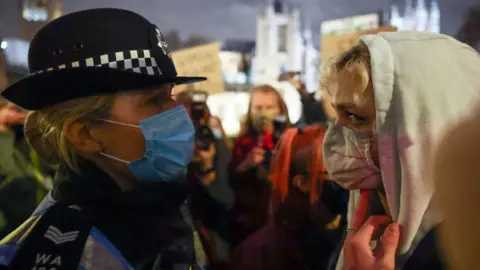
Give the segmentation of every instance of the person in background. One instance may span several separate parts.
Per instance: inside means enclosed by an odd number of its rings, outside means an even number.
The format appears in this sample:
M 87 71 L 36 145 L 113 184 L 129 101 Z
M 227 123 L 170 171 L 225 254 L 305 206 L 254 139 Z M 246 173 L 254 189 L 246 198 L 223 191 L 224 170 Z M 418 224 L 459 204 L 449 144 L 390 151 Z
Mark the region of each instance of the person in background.
M 205 99 L 204 101 L 193 104 L 192 97 L 193 92 L 182 92 L 176 95 L 176 100 L 179 104 L 183 104 L 187 112 L 192 119 L 194 126 L 200 126 L 207 127 L 209 131 L 204 138 L 197 136 L 197 142 L 195 145 L 195 152 L 199 158 L 192 158 L 192 165 L 202 163 L 201 170 L 199 172 L 203 170 L 214 169 L 212 177 L 206 177 L 203 181 L 210 195 L 227 208 L 231 207 L 234 199 L 233 194 L 229 186 L 227 167 L 231 159 L 231 152 L 228 148 L 226 142 L 226 137 L 219 119 L 211 114 Z M 205 162 L 200 156 L 213 157 Z M 201 115 L 199 117 L 193 115 Z M 198 143 L 198 140 L 203 141 Z M 209 176 L 208 173 L 204 175 Z
M 209 125 L 212 130 L 213 134 L 217 140 L 220 140 L 221 139 L 225 141 L 226 145 L 230 148 L 230 142 L 226 133 L 224 129 L 220 118 L 216 116 L 211 114 L 209 109 L 207 107 L 210 118 Z
M 60 165 L 54 180 L 54 188 L 25 223 L 0 242 L 0 265 L 12 269 L 185 269 L 198 269 L 193 242 L 192 228 L 185 219 L 186 199 L 188 195 L 188 186 L 185 174 L 193 154 L 195 129 L 184 107 L 171 99 L 174 85 L 204 81 L 204 77 L 178 77 L 166 43 L 159 29 L 143 17 L 131 11 L 111 8 L 100 8 L 70 13 L 47 24 L 34 36 L 29 49 L 29 66 L 31 75 L 15 83 L 2 92 L 2 96 L 18 106 L 30 110 L 25 123 L 25 137 L 41 158 L 50 163 Z
M 11 103 L 0 98 L 0 132 L 12 132 L 12 127 L 15 126 L 19 125 L 23 126 L 24 120 L 25 122 L 26 113 L 20 110 L 18 107 Z
M 43 162 L 38 156 L 28 145 L 24 138 L 23 129 L 23 124 L 27 113 L 11 103 L 5 102 L 0 105 L 0 238 L 3 238 L 21 224 L 24 220 L 28 218 L 52 186 L 51 177 L 54 173 L 54 169 Z
M 285 131 L 278 144 L 273 158 L 270 176 L 272 183 L 272 196 L 270 202 L 270 216 L 268 224 L 248 238 L 234 251 L 232 266 L 236 269 L 275 270 L 288 269 L 326 269 L 331 254 L 340 242 L 343 229 L 346 223 L 346 213 L 348 198 L 348 193 L 336 184 L 328 180 L 322 161 L 321 146 L 326 128 L 318 125 L 306 127 L 302 129 L 292 128 Z
M 232 212 L 234 227 L 234 236 L 233 241 L 235 245 L 241 242 L 249 235 L 264 225 L 266 221 L 269 198 L 271 189 L 268 178 L 268 172 L 270 165 L 272 151 L 278 138 L 274 135 L 283 132 L 283 129 L 279 130 L 275 131 L 275 119 L 278 117 L 283 120 L 283 128 L 291 126 L 289 119 L 287 107 L 279 92 L 273 87 L 266 85 L 262 85 L 252 89 L 248 111 L 245 123 L 239 135 L 236 139 L 233 149 L 232 159 L 229 165 L 229 175 L 231 183 L 235 193 L 235 205 Z
M 228 143 L 228 138 L 225 132 L 220 118 L 212 114 L 206 102 L 204 106 L 205 108 L 205 120 L 208 121 L 208 125 L 212 132 L 214 136 L 217 140 L 221 139 Z M 191 90 L 185 90 L 187 91 L 180 92 L 175 94 L 175 98 L 178 103 L 185 105 L 185 108 L 191 116 L 192 104 L 192 95 L 197 91 Z M 203 93 L 205 91 L 199 91 Z M 208 99 L 208 94 L 207 97 Z
M 221 124 L 217 118 L 211 115 L 207 105 L 205 96 L 202 91 L 203 99 L 193 102 L 194 91 L 185 91 L 177 94 L 175 99 L 179 104 L 183 104 L 197 129 L 208 127 L 212 132 L 196 132 L 197 142 L 194 148 L 194 155 L 188 167 L 188 177 L 190 185 L 190 207 L 195 226 L 198 231 L 207 256 L 209 266 L 213 269 L 223 269 L 229 260 L 230 252 L 230 230 L 228 211 L 234 203 L 234 194 L 229 185 L 227 170 L 228 163 L 231 158 L 231 153 L 227 146 L 225 136 Z M 199 137 L 199 133 L 205 134 Z
M 362 36 L 354 48 L 329 60 L 322 69 L 321 87 L 330 95 L 337 117 L 329 126 L 324 138 L 323 151 L 326 168 L 332 179 L 350 191 L 348 229 L 349 238 L 357 239 L 365 234 L 360 226 L 371 216 L 384 216 L 375 222 L 385 227 L 390 221 L 401 226 L 401 236 L 395 258 L 397 269 L 443 269 L 443 256 L 435 237 L 439 228 L 444 221 L 435 187 L 432 168 L 441 136 L 458 121 L 470 114 L 480 99 L 480 55 L 470 47 L 444 35 L 424 32 L 393 32 Z M 347 247 L 339 258 L 337 269 L 350 269 L 350 251 Z M 382 246 L 381 231 L 373 236 L 377 246 Z M 396 224 L 391 226 L 391 232 L 398 232 Z M 368 223 L 365 228 L 373 228 Z
M 232 162 L 230 164 L 231 170 L 237 172 L 245 172 L 253 168 L 261 166 L 268 171 L 270 164 L 271 156 L 271 152 L 279 138 L 276 138 L 274 121 L 280 117 L 284 120 L 284 124 L 283 129 L 288 128 L 291 124 L 289 119 L 288 110 L 285 102 L 278 91 L 274 88 L 268 85 L 256 86 L 251 91 L 251 96 L 246 120 L 239 135 L 236 140 L 233 150 Z
M 280 75 L 278 79 L 280 81 L 287 81 L 291 83 L 295 88 L 301 96 L 302 110 L 302 115 L 300 119 L 295 125 L 306 125 L 319 124 L 326 125 L 327 120 L 329 119 L 326 114 L 325 109 L 326 105 L 323 98 L 322 101 L 318 101 L 314 98 L 315 93 L 310 93 L 306 88 L 300 77 L 300 72 L 291 72 L 286 72 Z

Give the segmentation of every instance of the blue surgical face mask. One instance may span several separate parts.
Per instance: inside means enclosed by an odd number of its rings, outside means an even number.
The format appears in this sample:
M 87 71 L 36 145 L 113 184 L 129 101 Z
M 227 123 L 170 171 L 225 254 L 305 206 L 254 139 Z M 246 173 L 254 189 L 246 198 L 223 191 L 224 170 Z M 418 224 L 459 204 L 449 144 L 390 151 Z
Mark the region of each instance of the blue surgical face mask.
M 135 161 L 129 162 L 101 152 L 103 156 L 122 162 L 127 163 L 130 171 L 134 174 L 137 179 L 144 181 L 169 181 L 184 176 L 186 168 L 192 157 L 193 153 L 195 129 L 188 115 L 183 106 L 178 106 L 140 121 L 140 125 L 133 125 L 106 119 L 99 119 L 107 122 L 141 129 L 145 138 L 146 144 L 146 151 L 144 157 Z

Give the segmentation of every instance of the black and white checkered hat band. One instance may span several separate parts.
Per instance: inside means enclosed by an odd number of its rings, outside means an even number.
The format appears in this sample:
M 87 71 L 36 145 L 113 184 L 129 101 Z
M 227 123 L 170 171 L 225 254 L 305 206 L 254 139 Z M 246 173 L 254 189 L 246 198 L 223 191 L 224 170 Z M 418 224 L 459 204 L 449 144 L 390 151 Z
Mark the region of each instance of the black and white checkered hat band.
M 151 51 L 147 49 L 144 50 L 132 50 L 122 51 L 100 55 L 101 56 L 92 57 L 82 60 L 49 68 L 31 73 L 33 75 L 56 70 L 84 67 L 106 67 L 150 75 L 163 75 L 155 60 L 151 55 Z

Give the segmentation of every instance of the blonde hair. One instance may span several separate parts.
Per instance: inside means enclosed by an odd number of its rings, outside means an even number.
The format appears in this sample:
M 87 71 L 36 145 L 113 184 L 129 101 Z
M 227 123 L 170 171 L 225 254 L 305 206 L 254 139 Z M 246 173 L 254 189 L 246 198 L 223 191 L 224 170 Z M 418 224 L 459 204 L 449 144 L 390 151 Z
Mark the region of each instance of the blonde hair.
M 29 143 L 42 159 L 51 164 L 56 164 L 63 162 L 74 171 L 79 172 L 78 161 L 78 155 L 75 149 L 66 136 L 67 129 L 75 122 L 79 121 L 88 123 L 93 120 L 104 117 L 108 114 L 108 110 L 113 100 L 113 95 L 99 95 L 70 100 L 63 103 L 29 113 L 25 122 L 25 137 Z
M 265 93 L 272 93 L 276 96 L 280 110 L 281 115 L 286 117 L 287 121 L 287 126 L 288 128 L 291 124 L 286 103 L 278 91 L 273 87 L 269 85 L 262 85 L 252 88 L 251 90 L 249 106 L 245 122 L 241 127 L 240 136 L 248 135 L 254 133 L 254 129 L 251 116 L 252 105 L 252 101 L 254 93 L 258 92 Z
M 348 51 L 332 57 L 324 62 L 322 65 L 320 73 L 320 91 L 323 92 L 330 93 L 330 87 L 338 81 L 340 74 L 348 74 L 351 78 L 360 83 L 365 84 L 363 89 L 366 89 L 366 84 L 371 83 L 370 77 L 371 71 L 370 62 L 370 54 L 368 48 L 365 44 L 361 43 Z

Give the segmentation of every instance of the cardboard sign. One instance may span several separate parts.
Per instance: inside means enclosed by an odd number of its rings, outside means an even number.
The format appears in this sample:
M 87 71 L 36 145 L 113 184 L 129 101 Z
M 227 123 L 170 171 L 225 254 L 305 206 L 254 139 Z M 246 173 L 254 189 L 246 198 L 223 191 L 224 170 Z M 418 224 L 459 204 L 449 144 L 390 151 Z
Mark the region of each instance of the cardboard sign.
M 339 36 L 321 36 L 321 55 L 322 59 L 326 59 L 337 54 L 347 51 L 356 45 L 360 36 L 371 34 L 374 34 L 382 32 L 393 32 L 397 30 L 395 27 L 389 26 L 383 26 L 376 29 L 367 30 Z
M 327 35 L 340 35 L 354 33 L 354 32 L 367 30 L 379 28 L 380 24 L 381 13 L 370 13 L 368 14 L 360 15 L 337 19 L 325 21 L 321 22 L 321 34 L 326 36 Z
M 208 44 L 180 50 L 170 53 L 175 65 L 179 77 L 180 76 L 198 76 L 207 77 L 207 81 L 192 84 L 190 85 L 181 85 L 175 86 L 174 92 L 176 93 L 187 90 L 202 90 L 212 94 L 222 92 L 224 92 L 224 83 L 222 73 L 221 64 L 219 56 L 220 50 L 220 44 L 216 43 Z
M 0 53 L 0 93 L 6 88 L 8 87 L 9 83 L 7 75 L 7 71 L 6 62 L 4 55 L 1 51 Z M 1 99 L 0 102 L 1 104 Z

